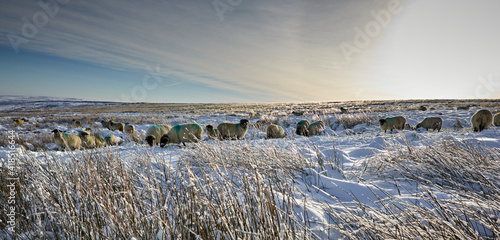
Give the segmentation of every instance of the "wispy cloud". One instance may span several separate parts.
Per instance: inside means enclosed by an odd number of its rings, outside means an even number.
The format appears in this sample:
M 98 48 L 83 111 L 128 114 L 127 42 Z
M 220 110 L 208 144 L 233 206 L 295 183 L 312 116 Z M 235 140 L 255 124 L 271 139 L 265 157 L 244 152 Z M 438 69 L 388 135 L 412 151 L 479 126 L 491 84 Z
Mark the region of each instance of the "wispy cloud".
M 326 53 L 321 49 L 336 45 L 341 38 L 335 36 L 339 28 L 335 26 L 335 14 L 347 7 L 346 4 L 327 4 L 328 8 L 322 10 L 325 4 L 307 4 L 301 1 L 267 3 L 263 2 L 244 1 L 234 10 L 226 14 L 225 21 L 220 21 L 210 2 L 190 1 L 143 1 L 139 2 L 111 0 L 112 1 L 70 1 L 65 5 L 59 4 L 59 10 L 54 17 L 50 17 L 47 24 L 39 28 L 35 37 L 20 45 L 21 50 L 32 50 L 116 69 L 141 70 L 146 66 L 160 64 L 167 74 L 174 74 L 188 80 L 218 88 L 249 94 L 269 95 L 269 99 L 311 100 L 316 98 L 322 87 L 333 87 L 322 76 L 330 73 L 319 67 L 318 59 L 336 54 L 334 51 Z M 34 1 L 18 1 L 8 0 L 0 11 L 2 22 L 2 35 L 13 33 L 22 36 L 23 23 L 21 18 L 25 17 L 32 22 L 34 13 L 44 10 Z M 10 45 L 9 38 L 1 38 L 2 44 Z M 331 26 L 325 29 L 324 25 Z
M 29 50 L 89 63 L 108 68 L 143 73 L 146 66 L 160 65 L 164 74 L 183 79 L 182 83 L 188 87 L 190 82 L 216 89 L 238 93 L 243 97 L 258 96 L 264 101 L 357 99 L 390 96 L 390 92 L 383 92 L 374 81 L 392 74 L 386 72 L 380 73 L 381 69 L 389 69 L 397 59 L 392 59 L 393 63 L 380 61 L 380 57 L 388 52 L 390 40 L 399 38 L 377 38 L 347 65 L 339 65 L 345 57 L 339 47 L 339 43 L 352 41 L 355 36 L 354 27 L 363 27 L 373 19 L 371 11 L 387 8 L 388 1 L 304 1 L 300 0 L 280 1 L 254 1 L 244 0 L 231 11 L 226 11 L 222 22 L 211 1 L 175 0 L 124 1 L 118 0 L 96 1 L 84 1 L 68 0 L 67 5 L 60 4 L 56 15 L 48 18 L 47 24 L 39 27 L 36 36 L 19 45 L 21 51 Z M 0 9 L 1 32 L 0 45 L 11 46 L 8 36 L 12 32 L 22 37 L 23 17 L 32 23 L 37 12 L 44 11 L 38 1 L 4 0 Z M 408 73 L 400 73 L 390 79 L 395 79 Z M 41 2 L 56 2 L 56 0 L 42 0 Z M 404 38 L 408 43 L 412 39 Z

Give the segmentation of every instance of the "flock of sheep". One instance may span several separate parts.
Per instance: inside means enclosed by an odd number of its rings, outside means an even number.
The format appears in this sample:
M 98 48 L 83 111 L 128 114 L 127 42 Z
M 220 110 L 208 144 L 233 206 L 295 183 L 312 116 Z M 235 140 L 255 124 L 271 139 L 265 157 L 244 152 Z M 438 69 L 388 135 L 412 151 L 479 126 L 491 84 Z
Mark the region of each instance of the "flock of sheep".
M 398 130 L 402 130 L 406 127 L 410 129 L 414 129 L 423 128 L 427 130 L 436 130 L 440 131 L 442 126 L 443 122 L 442 118 L 438 117 L 430 117 L 426 118 L 415 126 L 414 128 L 410 126 L 406 123 L 406 119 L 402 116 L 397 116 L 395 117 L 389 117 L 384 119 L 380 119 L 379 122 L 381 129 L 385 131 L 389 130 L 393 131 L 394 129 Z M 480 132 L 488 127 L 493 124 L 495 126 L 500 126 L 500 113 L 495 114 L 495 116 L 492 115 L 491 111 L 484 109 L 477 111 L 471 118 L 471 124 L 474 132 Z
M 169 144 L 184 144 L 187 142 L 197 142 L 201 140 L 204 130 L 199 124 L 193 123 L 172 126 L 165 124 L 154 125 L 147 129 L 145 140 L 151 148 L 156 145 L 163 147 Z M 55 144 L 61 148 L 80 149 L 81 147 L 88 148 L 95 148 L 118 144 L 116 135 L 110 134 L 103 138 L 91 134 L 91 129 L 88 128 L 76 135 L 63 132 L 57 129 L 53 129 Z M 207 125 L 205 128 L 209 139 L 228 140 L 235 140 L 244 138 L 249 128 L 250 122 L 248 119 L 243 119 L 238 123 L 229 123 L 225 122 L 220 124 L 215 129 L 213 125 Z M 385 133 L 388 130 L 402 130 L 406 128 L 413 129 L 422 128 L 440 131 L 444 121 L 439 117 L 428 117 L 413 127 L 406 123 L 406 119 L 402 116 L 395 117 L 389 117 L 379 120 L 380 127 Z M 471 123 L 474 131 L 481 131 L 487 128 L 491 125 L 500 126 L 500 112 L 494 115 L 488 110 L 483 109 L 477 111 L 471 118 Z M 296 134 L 303 136 L 313 136 L 318 134 L 325 129 L 325 123 L 321 121 L 311 123 L 305 119 L 298 122 L 296 126 Z M 126 123 L 121 123 L 103 120 L 101 123 L 103 127 L 113 131 L 118 130 L 125 133 L 137 142 L 134 125 Z M 283 138 L 287 136 L 286 132 L 281 126 L 274 124 L 270 124 L 267 128 L 267 139 L 276 138 Z M 23 118 L 13 120 L 18 127 L 28 120 Z M 72 124 L 76 127 L 82 127 L 81 121 L 72 119 Z

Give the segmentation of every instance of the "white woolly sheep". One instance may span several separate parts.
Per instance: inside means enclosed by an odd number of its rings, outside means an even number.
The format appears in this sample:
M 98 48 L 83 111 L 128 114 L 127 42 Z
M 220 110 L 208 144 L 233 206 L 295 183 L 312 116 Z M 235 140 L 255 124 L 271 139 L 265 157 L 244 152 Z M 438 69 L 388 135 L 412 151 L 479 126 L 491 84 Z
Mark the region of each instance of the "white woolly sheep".
M 82 126 L 82 122 L 80 120 L 72 119 L 72 125 L 77 128 L 81 128 Z
M 318 121 L 313 123 L 312 123 L 308 126 L 307 131 L 307 135 L 305 136 L 313 136 L 318 134 L 325 129 L 325 123 L 322 121 Z
M 109 130 L 113 131 L 118 130 L 121 132 L 124 132 L 124 124 L 119 122 L 115 122 L 111 120 L 110 122 L 109 120 Z
M 80 137 L 82 144 L 83 147 L 88 148 L 92 148 L 101 147 L 105 145 L 105 140 L 97 136 L 93 136 L 89 134 L 91 133 L 87 131 L 80 131 L 78 136 Z
M 223 123 L 219 124 L 217 128 L 219 133 L 219 135 L 222 140 L 227 139 L 243 139 L 247 132 L 249 128 L 250 123 L 248 119 L 241 119 L 239 123 Z
M 64 149 L 65 148 L 69 148 L 73 150 L 77 149 L 78 150 L 80 149 L 81 145 L 81 140 L 78 136 L 71 134 L 64 133 L 58 129 L 54 129 L 52 132 L 54 133 L 54 141 L 56 145 Z
M 380 127 L 385 133 L 387 130 L 391 130 L 391 132 L 395 129 L 399 130 L 403 130 L 406 122 L 406 119 L 402 116 L 398 116 L 394 117 L 388 117 L 384 119 L 380 119 L 379 121 Z
M 129 135 L 133 135 L 135 132 L 135 126 L 131 124 L 127 123 L 126 123 L 124 127 L 124 132 Z
M 286 132 L 284 130 L 281 126 L 274 124 L 272 124 L 267 127 L 267 139 L 276 138 L 283 138 L 287 136 Z
M 496 113 L 493 118 L 493 125 L 496 126 L 500 126 L 500 112 L 498 113 Z
M 297 123 L 296 129 L 296 133 L 297 135 L 308 136 L 307 128 L 309 127 L 310 123 L 308 120 L 304 119 Z
M 162 136 L 160 140 L 160 146 L 163 147 L 168 144 L 177 144 L 181 143 L 185 146 L 185 142 L 197 142 L 202 139 L 203 132 L 203 128 L 199 125 L 195 123 L 188 124 L 184 124 L 176 125 L 170 129 L 170 131 Z
M 166 124 L 161 124 L 157 125 L 154 125 L 149 128 L 148 129 L 146 132 L 146 137 L 145 139 L 149 146 L 153 146 L 160 143 L 160 140 L 163 135 L 168 133 L 171 128 L 171 126 Z
M 219 138 L 218 134 L 218 130 L 213 127 L 213 125 L 206 125 L 205 130 L 206 128 L 207 135 L 209 139 L 217 139 Z
M 478 110 L 471 118 L 471 122 L 473 129 L 474 132 L 480 132 L 485 129 L 489 127 L 492 123 L 493 121 L 493 117 L 491 111 L 484 109 L 480 110 Z
M 417 129 L 422 127 L 423 128 L 427 130 L 432 129 L 433 131 L 437 129 L 439 133 L 440 131 L 443 123 L 443 119 L 439 117 L 428 117 L 424 119 L 424 120 L 417 124 L 415 128 Z
M 104 139 L 107 145 L 117 145 L 118 141 L 117 143 L 117 139 L 115 135 L 111 134 L 107 135 Z

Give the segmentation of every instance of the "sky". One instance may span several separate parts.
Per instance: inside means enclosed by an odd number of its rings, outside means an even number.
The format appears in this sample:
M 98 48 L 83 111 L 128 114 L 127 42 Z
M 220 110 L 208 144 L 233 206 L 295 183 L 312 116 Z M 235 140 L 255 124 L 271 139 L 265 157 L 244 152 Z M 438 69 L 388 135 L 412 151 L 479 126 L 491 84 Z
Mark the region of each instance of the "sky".
M 134 102 L 266 102 L 401 99 L 433 99 L 500 98 L 500 0 L 467 1 L 463 0 L 372 0 L 368 1 L 288 0 L 265 1 L 261 0 L 150 0 L 140 1 L 118 0 L 88 1 L 66 0 L 1 0 L 0 8 L 0 95 L 46 96 L 79 98 L 86 100 Z

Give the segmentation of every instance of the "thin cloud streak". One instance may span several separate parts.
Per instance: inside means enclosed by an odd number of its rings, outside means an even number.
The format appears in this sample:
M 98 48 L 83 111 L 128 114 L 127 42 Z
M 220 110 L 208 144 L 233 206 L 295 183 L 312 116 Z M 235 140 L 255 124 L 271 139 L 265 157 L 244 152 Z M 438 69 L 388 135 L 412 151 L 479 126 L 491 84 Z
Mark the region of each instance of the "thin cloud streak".
M 117 69 L 142 71 L 144 66 L 160 64 L 167 74 L 175 74 L 188 80 L 218 88 L 249 94 L 267 95 L 271 98 L 295 100 L 313 100 L 319 96 L 307 82 L 315 80 L 317 84 L 331 87 L 335 84 L 325 84 L 318 77 L 310 76 L 318 73 L 322 75 L 336 74 L 325 72 L 311 73 L 310 69 L 304 68 L 304 62 L 317 58 L 314 53 L 321 52 L 321 45 L 317 45 L 316 41 L 326 42 L 330 46 L 338 44 L 335 40 L 327 42 L 334 30 L 323 34 L 307 31 L 306 26 L 301 26 L 309 13 L 304 10 L 305 3 L 298 1 L 286 2 L 272 4 L 243 2 L 234 12 L 229 12 L 224 23 L 219 20 L 211 4 L 203 4 L 192 1 L 171 1 L 127 2 L 117 1 L 93 1 L 80 2 L 71 1 L 66 5 L 61 5 L 58 13 L 54 18 L 50 18 L 48 24 L 39 30 L 37 36 L 25 44 L 21 44 L 21 48 L 91 63 L 101 66 Z M 29 18 L 41 8 L 32 1 L 15 4 L 10 8 L 1 10 L 2 15 L 10 19 L 2 30 L 4 34 L 11 32 L 19 33 L 23 22 L 11 20 L 25 16 Z M 2 39 L 4 45 L 9 45 L 6 39 Z M 313 40 L 323 35 L 323 39 Z
M 386 9 L 390 0 L 362 1 L 305 1 L 301 0 L 279 1 L 254 1 L 244 0 L 232 10 L 224 13 L 224 21 L 220 21 L 211 1 L 182 0 L 160 1 L 73 1 L 59 7 L 59 12 L 26 43 L 20 44 L 21 52 L 27 50 L 79 61 L 121 71 L 144 74 L 145 67 L 160 65 L 163 75 L 171 75 L 183 80 L 182 86 L 188 88 L 193 85 L 210 87 L 214 92 L 204 94 L 212 100 L 217 91 L 234 93 L 244 102 L 246 97 L 259 101 L 305 101 L 389 98 L 404 95 L 405 86 L 411 85 L 415 78 L 413 73 L 421 64 L 413 60 L 417 56 L 432 56 L 433 52 L 412 51 L 414 43 L 409 35 L 417 30 L 400 28 L 408 24 L 398 24 L 408 11 L 410 17 L 417 9 L 403 9 L 403 13 L 392 16 L 392 24 L 380 31 L 380 35 L 370 38 L 370 44 L 354 55 L 348 65 L 339 45 L 344 42 L 352 43 L 358 27 L 364 29 L 366 24 L 375 21 L 372 12 Z M 0 9 L 1 35 L 6 36 L 11 32 L 21 35 L 22 16 L 32 21 L 32 16 L 42 8 L 35 1 L 5 0 Z M 462 69 L 450 64 L 446 67 L 437 67 L 435 71 L 442 75 L 450 69 L 460 69 L 453 74 L 460 75 Z M 399 83 L 398 93 L 384 89 L 383 83 Z M 9 38 L 0 38 L 0 45 L 10 46 Z M 408 54 L 401 56 L 395 46 L 402 46 Z M 402 58 L 407 59 L 408 65 L 398 65 Z M 449 48 L 463 48 L 463 41 Z M 421 77 L 428 77 L 428 72 L 419 72 Z M 444 63 L 450 56 L 440 56 Z M 469 58 L 475 54 L 472 50 L 467 53 Z M 495 61 L 492 55 L 483 57 Z M 425 30 L 427 26 L 417 25 Z M 433 46 L 437 50 L 443 47 Z M 437 90 L 434 96 L 441 94 Z M 400 32 L 394 37 L 393 32 Z

